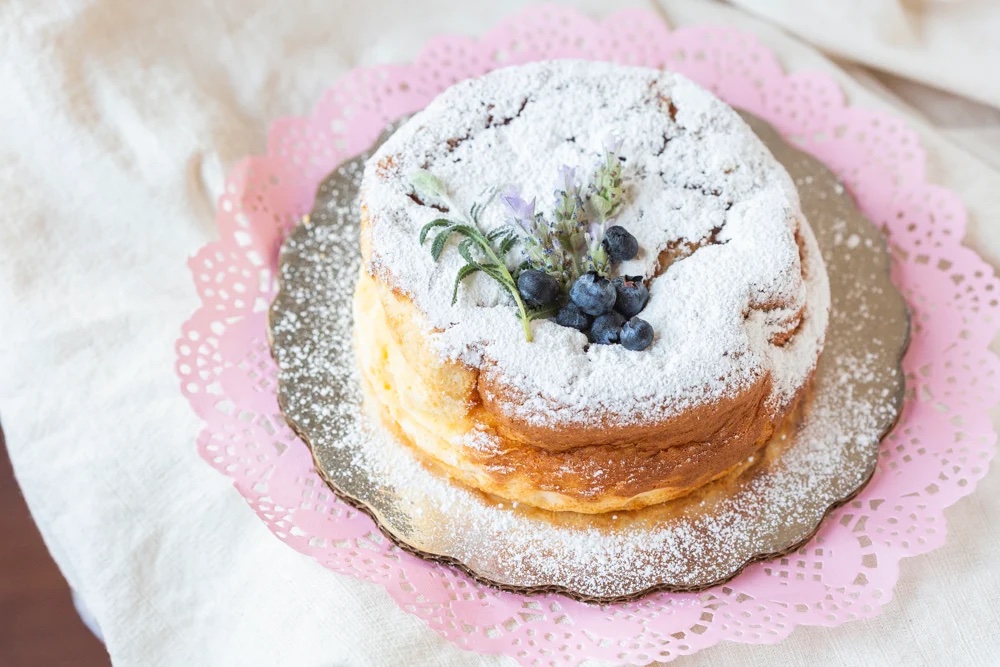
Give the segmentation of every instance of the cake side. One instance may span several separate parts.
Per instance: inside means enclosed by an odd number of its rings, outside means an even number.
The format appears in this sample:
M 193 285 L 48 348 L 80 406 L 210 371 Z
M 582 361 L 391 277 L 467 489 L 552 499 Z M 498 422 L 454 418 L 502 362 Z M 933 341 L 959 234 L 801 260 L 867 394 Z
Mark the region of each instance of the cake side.
M 459 362 L 440 363 L 421 332 L 421 313 L 405 298 L 362 272 L 354 298 L 355 342 L 366 401 L 381 420 L 426 463 L 465 484 L 500 497 L 550 510 L 590 513 L 635 509 L 679 497 L 743 465 L 789 417 L 808 385 L 808 378 L 794 396 L 781 402 L 773 397 L 771 375 L 766 376 L 758 391 L 731 400 L 709 403 L 662 422 L 651 419 L 639 426 L 604 429 L 592 424 L 527 432 L 498 428 L 496 419 L 481 403 L 478 386 L 479 372 Z M 811 294 L 828 289 L 812 232 L 806 229 L 804 260 Z M 815 326 L 815 316 L 808 307 L 803 314 L 804 327 Z M 577 441 L 576 447 L 553 447 L 553 443 Z

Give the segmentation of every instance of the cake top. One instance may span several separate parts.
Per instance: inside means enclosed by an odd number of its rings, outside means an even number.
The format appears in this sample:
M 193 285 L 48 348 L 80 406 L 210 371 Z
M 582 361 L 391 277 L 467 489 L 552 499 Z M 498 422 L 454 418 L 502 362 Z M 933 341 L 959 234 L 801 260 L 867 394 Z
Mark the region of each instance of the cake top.
M 604 63 L 564 60 L 501 69 L 450 87 L 386 141 L 368 163 L 360 194 L 369 221 L 370 273 L 408 297 L 426 315 L 429 340 L 444 359 L 455 359 L 496 377 L 519 394 L 507 409 L 538 423 L 578 421 L 581 411 L 611 413 L 626 421 L 647 419 L 649 409 L 674 411 L 734 394 L 770 373 L 775 400 L 788 399 L 812 372 L 825 334 L 829 293 L 818 249 L 799 208 L 798 195 L 789 176 L 734 110 L 684 77 L 669 72 Z M 491 278 L 477 273 L 464 280 L 452 305 L 453 283 L 464 261 L 451 241 L 436 262 L 418 239 L 421 228 L 442 213 L 416 195 L 407 175 L 423 168 L 446 185 L 450 200 L 465 210 L 482 204 L 478 225 L 485 234 L 509 224 L 497 191 L 512 186 L 547 213 L 555 206 L 556 176 L 562 166 L 592 169 L 610 136 L 621 143 L 625 195 L 615 221 L 638 239 L 640 254 L 614 268 L 615 274 L 646 277 L 651 298 L 641 314 L 657 332 L 651 347 L 643 352 L 589 343 L 586 335 L 546 319 L 532 322 L 534 342 L 526 342 L 509 294 Z M 507 258 L 512 270 L 521 260 L 516 247 Z

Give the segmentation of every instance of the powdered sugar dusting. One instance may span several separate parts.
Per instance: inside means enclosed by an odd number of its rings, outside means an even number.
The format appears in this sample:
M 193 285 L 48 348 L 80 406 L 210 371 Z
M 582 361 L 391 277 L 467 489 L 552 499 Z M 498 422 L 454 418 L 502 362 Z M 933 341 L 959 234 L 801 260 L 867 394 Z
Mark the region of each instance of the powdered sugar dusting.
M 860 216 L 829 174 L 803 191 L 806 213 L 814 223 L 830 273 L 834 296 L 828 343 L 799 426 L 773 441 L 739 480 L 708 486 L 688 498 L 640 511 L 594 516 L 540 512 L 466 490 L 424 468 L 407 448 L 364 418 L 354 360 L 350 350 L 350 285 L 358 266 L 356 231 L 358 210 L 345 183 L 358 183 L 355 161 L 322 186 L 311 220 L 295 229 L 283 248 L 281 267 L 282 288 L 272 308 L 273 347 L 281 372 L 281 401 L 287 417 L 310 440 L 320 471 L 340 492 L 370 508 L 391 533 L 418 549 L 460 562 L 482 577 L 514 587 L 554 586 L 594 600 L 627 597 L 656 586 L 674 589 L 697 588 L 727 578 L 754 556 L 785 551 L 812 532 L 830 505 L 858 490 L 873 471 L 880 437 L 898 415 L 903 383 L 898 363 L 906 338 L 905 306 L 887 279 L 888 258 L 877 232 Z M 784 148 L 788 169 L 813 174 L 816 163 Z M 484 437 L 469 446 L 491 447 Z
M 612 414 L 630 423 L 663 417 L 736 392 L 770 372 L 774 385 L 772 400 L 780 405 L 792 398 L 813 369 L 824 338 L 829 296 L 824 268 L 812 234 L 801 213 L 796 189 L 787 174 L 734 110 L 682 76 L 656 70 L 580 61 L 553 61 L 500 70 L 450 88 L 388 140 L 368 162 L 361 195 L 371 219 L 372 273 L 408 294 L 427 316 L 428 337 L 442 355 L 500 375 L 499 381 L 519 390 L 519 404 L 506 407 L 523 419 L 544 423 L 577 422 L 591 414 Z M 588 346 L 585 335 L 546 320 L 534 323 L 535 343 L 526 343 L 507 296 L 488 277 L 476 276 L 463 283 L 456 306 L 450 306 L 452 281 L 462 261 L 455 250 L 447 250 L 438 264 L 417 243 L 419 228 L 440 213 L 413 200 L 405 174 L 426 167 L 448 185 L 451 196 L 465 208 L 487 197 L 492 188 L 515 184 L 544 211 L 552 207 L 555 176 L 561 163 L 590 169 L 609 133 L 623 139 L 627 200 L 616 222 L 635 234 L 644 252 L 620 267 L 621 273 L 651 278 L 650 301 L 642 315 L 658 332 L 652 348 L 638 355 L 617 346 Z M 486 232 L 504 224 L 503 207 L 494 198 L 483 211 L 480 224 Z M 786 346 L 771 344 L 773 336 L 803 311 L 804 325 Z M 661 249 L 698 245 L 692 253 L 667 267 L 657 265 Z M 806 284 L 795 239 L 797 228 L 807 251 Z

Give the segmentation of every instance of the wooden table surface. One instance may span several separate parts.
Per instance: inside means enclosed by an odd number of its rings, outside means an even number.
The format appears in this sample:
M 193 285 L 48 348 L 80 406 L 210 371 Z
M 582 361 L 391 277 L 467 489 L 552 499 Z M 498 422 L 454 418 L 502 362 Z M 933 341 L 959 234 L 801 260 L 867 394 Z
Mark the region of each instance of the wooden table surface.
M 0 428 L 0 537 L 0 654 L 0 665 L 7 667 L 89 667 L 110 665 L 110 660 L 103 646 L 82 623 L 74 608 L 68 586 L 50 556 L 32 519 L 13 475 L 3 434 Z

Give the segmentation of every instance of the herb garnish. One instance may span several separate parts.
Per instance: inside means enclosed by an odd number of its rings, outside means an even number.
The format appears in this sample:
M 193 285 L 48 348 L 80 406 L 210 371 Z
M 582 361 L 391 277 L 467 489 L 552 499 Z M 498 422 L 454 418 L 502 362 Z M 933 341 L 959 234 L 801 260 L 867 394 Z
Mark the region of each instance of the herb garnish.
M 418 241 L 423 246 L 432 230 L 438 229 L 429 249 L 433 258 L 437 262 L 453 234 L 465 237 L 458 243 L 458 250 L 465 262 L 456 274 L 451 303 L 456 301 L 459 284 L 468 276 L 481 271 L 492 278 L 514 299 L 527 342 L 533 341 L 530 320 L 553 315 L 558 309 L 558 304 L 533 310 L 528 308 L 519 290 L 516 278 L 521 270 L 532 268 L 549 274 L 557 280 L 564 295 L 581 275 L 591 271 L 606 276 L 610 267 L 610 259 L 603 245 L 607 224 L 619 211 L 623 200 L 621 140 L 610 137 L 604 142 L 604 153 L 589 181 L 581 185 L 577 178 L 577 169 L 564 165 L 559 170 L 552 220 L 535 211 L 535 200 L 525 201 L 515 189 L 509 189 L 499 197 L 507 209 L 509 226 L 485 233 L 479 229 L 479 216 L 488 201 L 473 204 L 467 214 L 450 198 L 445 183 L 425 169 L 417 169 L 409 175 L 410 183 L 420 198 L 437 200 L 449 210 L 421 227 Z M 526 259 L 512 274 L 505 258 L 520 240 Z

